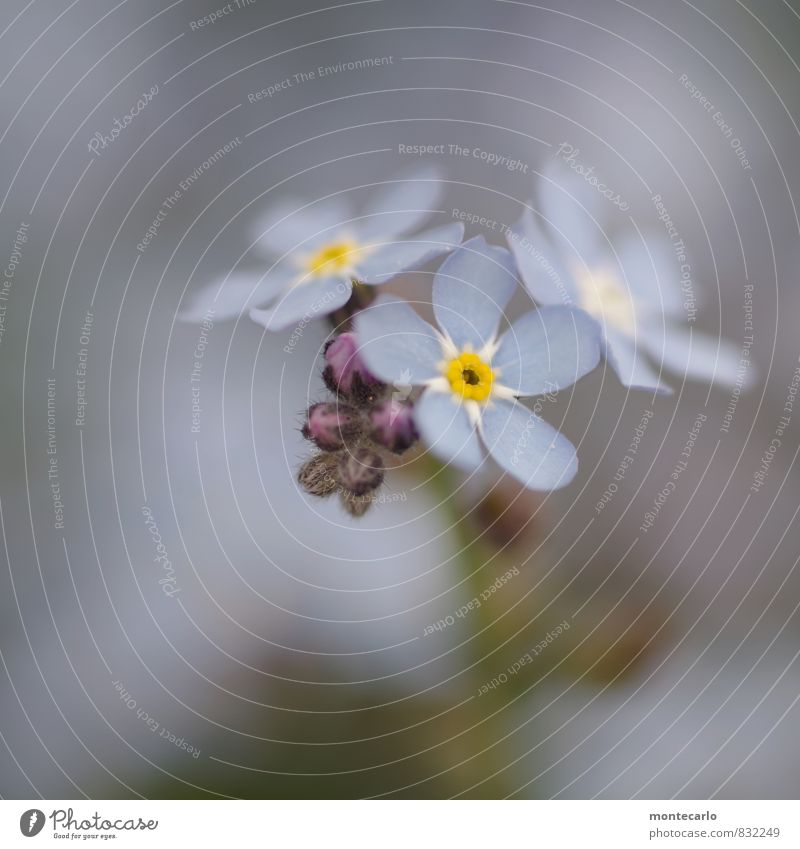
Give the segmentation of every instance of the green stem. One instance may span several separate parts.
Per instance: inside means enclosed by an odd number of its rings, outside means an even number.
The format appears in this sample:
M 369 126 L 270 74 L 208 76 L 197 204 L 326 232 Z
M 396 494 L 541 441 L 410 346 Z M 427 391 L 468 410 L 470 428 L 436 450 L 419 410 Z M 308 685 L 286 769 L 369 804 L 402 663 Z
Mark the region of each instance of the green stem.
M 450 527 L 456 539 L 458 549 L 457 562 L 469 591 L 469 598 L 480 597 L 487 586 L 485 565 L 490 556 L 489 547 L 475 532 L 475 523 L 470 520 L 457 493 L 460 481 L 452 468 L 441 464 L 428 454 L 418 460 L 424 466 L 426 479 L 437 494 L 441 509 L 448 511 L 451 518 Z M 488 766 L 487 775 L 499 770 L 505 765 L 496 759 L 502 750 L 495 746 L 495 736 L 491 731 L 496 725 L 493 719 L 485 718 L 501 709 L 505 702 L 494 689 L 480 696 L 476 695 L 482 685 L 491 681 L 497 674 L 499 669 L 492 653 L 494 647 L 490 638 L 493 624 L 489 607 L 482 604 L 470 614 L 470 621 L 476 625 L 475 630 L 468 642 L 471 660 L 474 699 L 472 703 L 476 714 L 473 731 L 480 742 L 479 748 L 486 751 L 480 760 Z M 481 786 L 484 791 L 489 790 L 493 798 L 506 795 L 514 789 L 507 786 L 504 773 Z

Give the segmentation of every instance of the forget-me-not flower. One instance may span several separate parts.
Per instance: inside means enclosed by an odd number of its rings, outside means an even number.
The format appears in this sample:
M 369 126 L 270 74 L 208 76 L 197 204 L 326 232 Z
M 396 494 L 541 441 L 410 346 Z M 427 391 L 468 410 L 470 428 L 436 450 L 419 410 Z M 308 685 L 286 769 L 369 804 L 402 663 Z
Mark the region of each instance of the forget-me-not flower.
M 661 368 L 692 378 L 733 385 L 741 378 L 741 353 L 728 343 L 691 329 L 687 321 L 687 304 L 694 309 L 694 294 L 690 275 L 681 279 L 682 244 L 661 233 L 651 233 L 644 239 L 634 232 L 610 242 L 600 227 L 604 219 L 602 196 L 586 182 L 566 174 L 544 179 L 540 185 L 541 216 L 547 223 L 547 231 L 527 208 L 507 238 L 523 280 L 533 297 L 541 304 L 568 304 L 580 307 L 597 319 L 603 330 L 605 356 L 625 386 L 649 389 L 668 394 L 672 391 L 661 379 Z
M 434 277 L 432 303 L 439 330 L 421 318 L 407 302 L 384 295 L 354 318 L 360 354 L 370 371 L 384 381 L 425 387 L 413 410 L 419 434 L 437 456 L 464 469 L 475 470 L 483 460 L 482 443 L 501 467 L 532 489 L 553 489 L 569 484 L 578 469 L 574 445 L 520 401 L 519 397 L 542 395 L 569 386 L 598 365 L 600 354 L 600 333 L 596 323 L 583 311 L 565 307 L 548 307 L 523 314 L 499 337 L 499 325 L 517 284 L 513 259 L 505 247 L 489 246 L 481 236 L 464 243 L 446 259 Z
M 277 204 L 257 226 L 253 251 L 271 263 L 266 271 L 236 271 L 196 301 L 183 318 L 198 319 L 212 306 L 216 321 L 234 317 L 249 306 L 252 319 L 270 330 L 280 330 L 300 322 L 325 316 L 343 306 L 351 296 L 354 282 L 377 286 L 402 273 L 419 267 L 433 258 L 454 249 L 463 239 L 463 223 L 453 222 L 410 236 L 431 216 L 442 190 L 436 169 L 423 167 L 381 186 L 358 215 L 341 194 L 310 203 L 291 199 Z

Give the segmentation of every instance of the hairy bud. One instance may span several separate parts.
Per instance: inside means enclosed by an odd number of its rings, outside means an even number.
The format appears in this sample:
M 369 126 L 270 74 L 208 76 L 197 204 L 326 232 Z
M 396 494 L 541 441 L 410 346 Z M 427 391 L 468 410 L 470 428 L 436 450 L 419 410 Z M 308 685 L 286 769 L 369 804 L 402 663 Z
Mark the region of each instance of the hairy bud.
M 340 494 L 341 504 L 348 513 L 355 518 L 359 518 L 365 514 L 372 505 L 374 500 L 374 494 L 370 493 L 362 496 L 357 496 L 343 490 Z
M 320 448 L 327 451 L 340 450 L 355 440 L 362 434 L 363 426 L 360 414 L 354 408 L 334 402 L 320 402 L 312 405 L 307 412 L 307 420 L 302 429 L 303 436 L 312 441 Z
M 347 332 L 341 334 L 327 344 L 324 355 L 326 362 L 322 377 L 330 391 L 346 398 L 359 405 L 367 405 L 373 403 L 385 391 L 386 386 L 369 372 L 358 353 L 358 345 L 354 333 Z
M 384 478 L 384 464 L 382 458 L 377 452 L 362 446 L 354 451 L 349 451 L 342 454 L 339 466 L 339 478 L 343 487 L 350 493 L 357 496 L 365 495 L 380 487 Z
M 310 494 L 320 497 L 325 497 L 333 493 L 340 485 L 338 469 L 340 459 L 338 454 L 326 453 L 321 453 L 314 456 L 303 464 L 298 474 L 298 481 L 303 489 Z
M 413 403 L 392 399 L 383 402 L 371 410 L 370 415 L 371 437 L 375 442 L 393 452 L 399 454 L 411 447 L 419 438 L 413 419 Z

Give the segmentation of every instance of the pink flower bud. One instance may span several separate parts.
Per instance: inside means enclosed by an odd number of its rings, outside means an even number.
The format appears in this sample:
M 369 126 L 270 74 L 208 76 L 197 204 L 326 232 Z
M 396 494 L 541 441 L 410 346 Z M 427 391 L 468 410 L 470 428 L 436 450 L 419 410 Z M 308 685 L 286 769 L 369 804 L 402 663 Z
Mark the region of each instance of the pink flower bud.
M 393 399 L 389 399 L 376 406 L 370 413 L 371 436 L 374 441 L 393 452 L 399 454 L 411 447 L 419 438 L 413 419 L 413 403 Z
M 325 451 L 335 451 L 343 448 L 347 444 L 358 438 L 362 432 L 362 423 L 360 415 L 354 408 L 334 402 L 323 402 L 312 405 L 307 411 L 307 420 L 302 429 L 303 435 Z
M 357 353 L 358 347 L 355 335 L 346 331 L 329 342 L 325 349 L 326 365 L 323 372 L 323 378 L 327 386 L 332 392 L 345 397 L 358 404 L 368 404 L 373 402 L 384 389 L 385 385 L 370 373 Z

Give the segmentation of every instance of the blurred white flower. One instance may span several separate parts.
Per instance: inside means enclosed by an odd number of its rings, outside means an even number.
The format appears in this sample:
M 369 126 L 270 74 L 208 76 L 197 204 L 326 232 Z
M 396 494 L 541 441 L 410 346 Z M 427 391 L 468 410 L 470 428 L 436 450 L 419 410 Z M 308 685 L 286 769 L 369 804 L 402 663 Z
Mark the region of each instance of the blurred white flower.
M 565 174 L 543 179 L 540 184 L 540 210 L 549 230 L 542 227 L 527 208 L 507 240 L 518 264 L 523 281 L 535 299 L 542 304 L 575 304 L 590 313 L 602 326 L 605 356 L 625 386 L 650 389 L 667 395 L 673 391 L 662 380 L 662 368 L 693 379 L 711 381 L 730 386 L 742 381 L 741 352 L 729 343 L 691 328 L 686 318 L 676 246 L 662 233 L 649 233 L 645 239 L 629 234 L 611 243 L 602 229 L 604 198 L 572 175 Z
M 360 215 L 356 215 L 341 195 L 317 201 L 286 200 L 272 207 L 266 218 L 257 225 L 255 250 L 271 263 L 267 271 L 235 272 L 219 284 L 206 290 L 183 316 L 185 320 L 199 320 L 211 306 L 217 321 L 235 317 L 248 307 L 253 320 L 271 330 L 280 330 L 297 323 L 325 316 L 343 306 L 351 296 L 353 282 L 378 286 L 395 276 L 418 267 L 459 245 L 463 237 L 463 223 L 454 222 L 410 236 L 430 217 L 441 194 L 439 174 L 434 168 L 420 168 L 382 185 Z

